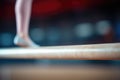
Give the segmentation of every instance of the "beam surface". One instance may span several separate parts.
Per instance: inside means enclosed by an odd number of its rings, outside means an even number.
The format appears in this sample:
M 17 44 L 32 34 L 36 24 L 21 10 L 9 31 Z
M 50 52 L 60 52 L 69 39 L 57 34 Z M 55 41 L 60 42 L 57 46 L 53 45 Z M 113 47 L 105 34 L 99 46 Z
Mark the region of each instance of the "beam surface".
M 62 46 L 56 46 L 48 47 L 32 48 L 14 48 L 4 49 L 0 49 L 0 58 L 3 59 L 8 59 L 6 58 L 13 59 L 65 59 L 82 60 L 120 60 L 120 43 L 113 43 L 109 44 L 98 44 L 82 45 L 78 45 Z

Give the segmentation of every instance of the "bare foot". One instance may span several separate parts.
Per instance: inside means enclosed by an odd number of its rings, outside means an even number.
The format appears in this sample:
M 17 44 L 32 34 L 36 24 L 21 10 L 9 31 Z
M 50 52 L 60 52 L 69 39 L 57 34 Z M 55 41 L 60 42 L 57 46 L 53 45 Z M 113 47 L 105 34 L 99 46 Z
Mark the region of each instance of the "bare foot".
M 14 40 L 14 44 L 19 46 L 22 47 L 31 47 L 36 48 L 40 46 L 36 44 L 29 38 L 24 38 L 20 37 L 17 35 Z

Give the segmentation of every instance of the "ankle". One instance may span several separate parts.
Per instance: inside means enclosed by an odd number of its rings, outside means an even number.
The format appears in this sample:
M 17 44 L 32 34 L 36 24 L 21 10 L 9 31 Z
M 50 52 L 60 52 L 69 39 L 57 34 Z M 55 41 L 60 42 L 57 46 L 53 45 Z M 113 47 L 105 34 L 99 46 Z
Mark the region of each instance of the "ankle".
M 18 36 L 23 39 L 28 39 L 29 37 L 29 35 L 22 34 L 18 34 L 15 36 Z

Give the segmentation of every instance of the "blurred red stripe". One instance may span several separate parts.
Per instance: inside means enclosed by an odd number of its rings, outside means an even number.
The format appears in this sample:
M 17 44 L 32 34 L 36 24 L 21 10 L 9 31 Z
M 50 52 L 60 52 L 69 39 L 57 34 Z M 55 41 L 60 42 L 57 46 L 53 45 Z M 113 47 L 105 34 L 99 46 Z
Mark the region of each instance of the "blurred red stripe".
M 67 10 L 76 10 L 76 9 L 80 10 L 84 10 L 96 5 L 99 5 L 105 2 L 104 0 L 34 0 L 33 5 L 32 12 L 32 16 L 35 17 L 42 16 L 46 16 L 56 14 L 60 14 L 58 13 L 63 12 Z M 8 3 L 6 2 L 3 7 L 4 9 L 4 11 L 0 10 L 1 13 L 2 11 L 2 15 L 0 14 L 1 16 L 0 17 L 2 17 L 6 19 L 9 19 L 14 18 L 14 9 L 15 1 L 12 0 L 12 1 Z
M 46 15 L 50 15 L 48 14 L 56 12 L 59 13 L 62 9 L 62 4 L 57 0 L 46 0 L 48 1 L 43 1 L 35 2 L 33 3 L 33 7 L 32 12 L 33 10 L 33 16 L 40 16 L 41 15 L 42 16 L 46 14 Z

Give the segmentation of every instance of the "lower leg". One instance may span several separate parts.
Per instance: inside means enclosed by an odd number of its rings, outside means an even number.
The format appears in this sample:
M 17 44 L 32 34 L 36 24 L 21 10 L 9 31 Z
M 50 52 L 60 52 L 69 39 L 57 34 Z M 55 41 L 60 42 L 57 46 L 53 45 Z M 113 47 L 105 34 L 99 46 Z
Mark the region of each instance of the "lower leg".
M 15 8 L 16 17 L 17 29 L 17 34 L 14 41 L 15 44 L 21 46 L 22 45 L 28 47 L 34 47 L 35 45 L 38 46 L 30 39 L 29 34 L 29 28 L 30 18 L 31 12 L 32 0 L 17 0 Z

